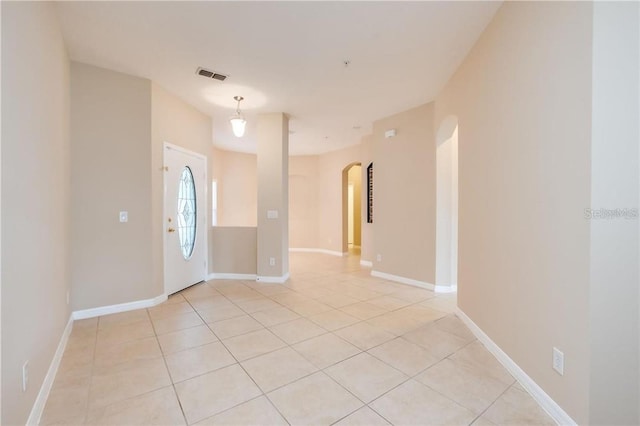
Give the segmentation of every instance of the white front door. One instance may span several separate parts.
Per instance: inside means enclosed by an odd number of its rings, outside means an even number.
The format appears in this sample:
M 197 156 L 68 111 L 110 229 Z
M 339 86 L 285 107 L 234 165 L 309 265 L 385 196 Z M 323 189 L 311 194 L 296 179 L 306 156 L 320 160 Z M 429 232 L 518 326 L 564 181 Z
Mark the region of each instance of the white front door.
M 183 149 L 173 145 L 165 144 L 164 151 L 164 235 L 165 293 L 169 295 L 206 279 L 207 273 L 206 202 L 206 157 Z

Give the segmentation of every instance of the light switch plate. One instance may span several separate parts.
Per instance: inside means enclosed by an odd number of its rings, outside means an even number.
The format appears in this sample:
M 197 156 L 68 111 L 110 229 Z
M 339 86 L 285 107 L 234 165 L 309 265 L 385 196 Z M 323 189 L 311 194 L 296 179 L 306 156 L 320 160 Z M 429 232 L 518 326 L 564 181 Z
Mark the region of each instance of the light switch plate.
M 267 213 L 267 218 L 270 219 L 277 219 L 278 217 L 278 210 L 268 210 Z
M 119 214 L 119 221 L 122 223 L 128 222 L 128 212 L 126 211 L 120 211 Z
M 564 371 L 564 354 L 558 349 L 554 347 L 553 350 L 553 359 L 552 364 L 553 368 L 558 374 L 563 375 Z

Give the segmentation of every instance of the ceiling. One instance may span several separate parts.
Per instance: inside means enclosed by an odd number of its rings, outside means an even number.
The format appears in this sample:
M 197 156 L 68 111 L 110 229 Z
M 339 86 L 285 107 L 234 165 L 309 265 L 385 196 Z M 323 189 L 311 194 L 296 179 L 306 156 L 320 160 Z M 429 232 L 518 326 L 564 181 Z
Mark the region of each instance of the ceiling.
M 371 132 L 372 121 L 432 101 L 468 52 L 500 6 L 498 2 L 134 2 L 61 2 L 57 5 L 63 33 L 71 59 L 150 79 L 213 118 L 213 143 L 223 149 L 255 153 L 257 114 L 267 112 L 284 112 L 290 115 L 290 153 L 294 155 L 317 154 L 359 143 L 361 137 Z M 235 111 L 234 95 L 244 96 L 241 108 L 248 121 L 246 135 L 239 139 L 232 135 L 228 119 Z M 230 76 L 222 82 L 195 75 L 199 66 Z

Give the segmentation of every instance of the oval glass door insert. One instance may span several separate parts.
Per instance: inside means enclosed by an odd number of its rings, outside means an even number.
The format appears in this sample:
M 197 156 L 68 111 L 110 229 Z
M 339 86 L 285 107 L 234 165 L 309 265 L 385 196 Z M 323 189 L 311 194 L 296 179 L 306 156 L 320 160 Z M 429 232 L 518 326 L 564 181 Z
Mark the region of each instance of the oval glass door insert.
M 196 194 L 195 185 L 192 173 L 189 167 L 185 167 L 180 178 L 178 190 L 178 195 L 177 222 L 179 242 L 182 254 L 185 260 L 189 260 L 194 250 L 196 231 L 196 221 L 197 217 L 196 208 Z

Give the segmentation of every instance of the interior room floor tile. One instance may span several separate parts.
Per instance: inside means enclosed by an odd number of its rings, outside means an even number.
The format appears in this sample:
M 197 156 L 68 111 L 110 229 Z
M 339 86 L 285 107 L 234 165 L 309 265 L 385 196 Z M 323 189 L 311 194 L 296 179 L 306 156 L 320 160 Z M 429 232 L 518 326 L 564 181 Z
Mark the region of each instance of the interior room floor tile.
M 87 418 L 87 423 L 99 425 L 122 425 L 127 424 L 150 425 L 158 425 L 162 424 L 173 425 L 182 425 L 186 424 L 182 411 L 179 404 L 173 387 L 169 386 L 143 395 L 115 403 L 105 407 L 95 409 L 89 412 Z
M 314 426 L 329 425 L 501 425 L 554 424 L 550 418 L 453 313 L 457 307 L 455 294 L 441 294 L 369 276 L 370 270 L 359 267 L 359 257 L 342 257 L 296 252 L 290 256 L 291 279 L 282 285 L 239 280 L 212 280 L 189 287 L 155 307 L 75 321 L 40 423 L 44 425 L 62 424 L 95 425 L 303 425 Z
M 339 421 L 340 422 L 335 423 L 336 426 L 386 426 L 391 424 L 386 420 L 369 408 L 370 407 L 365 406 Z
M 366 350 L 383 343 L 394 338 L 395 336 L 378 327 L 363 322 L 335 331 L 335 334 L 363 350 Z
M 294 344 L 307 339 L 326 333 L 326 330 L 305 318 L 301 318 L 296 320 L 271 327 L 271 331 L 283 340 L 289 344 Z
M 516 386 L 512 386 L 494 402 L 483 415 L 484 418 L 498 425 L 515 424 L 551 425 L 555 424 L 529 394 L 520 390 Z
M 262 329 L 225 340 L 224 343 L 227 348 L 234 356 L 239 361 L 243 361 L 281 348 L 287 346 L 285 343 L 270 331 L 266 329 Z
M 408 375 L 412 376 L 424 370 L 439 361 L 435 356 L 431 355 L 427 350 L 400 337 L 368 350 L 370 354 Z
M 289 424 L 286 421 L 265 396 L 262 396 L 241 404 L 214 416 L 201 421 L 195 424 L 202 426 L 227 426 L 250 425 L 258 425 L 285 426 Z
M 326 369 L 325 372 L 331 377 L 361 400 L 368 403 L 398 385 L 407 380 L 407 376 L 367 353 L 361 353 Z
M 165 334 L 158 336 L 158 340 L 163 353 L 166 355 L 183 350 L 211 343 L 218 340 L 210 328 L 204 325 L 194 327 Z
M 414 424 L 427 425 L 468 425 L 475 419 L 476 415 L 465 408 L 414 380 L 410 380 L 371 403 L 370 407 L 393 424 L 402 425 Z
M 503 382 L 486 373 L 482 368 L 476 365 L 460 363 L 449 359 L 444 359 L 416 377 L 417 380 L 479 415 L 512 384 Z
M 173 383 L 177 383 L 197 376 L 235 363 L 235 360 L 221 342 L 214 342 L 205 345 L 171 354 L 166 357 L 166 363 Z
M 363 405 L 361 401 L 322 372 L 318 372 L 281 388 L 267 395 L 270 399 L 291 425 L 330 425 Z
M 317 368 L 298 353 L 289 347 L 286 347 L 270 353 L 256 357 L 242 363 L 242 366 L 264 392 L 268 392 L 317 371 Z
M 293 348 L 317 367 L 322 369 L 362 352 L 360 349 L 333 334 L 325 334 L 320 336 L 301 342 L 292 346 Z
M 194 378 L 174 385 L 188 423 L 191 424 L 212 416 L 256 397 L 262 394 L 260 390 L 242 368 L 236 364 Z

